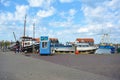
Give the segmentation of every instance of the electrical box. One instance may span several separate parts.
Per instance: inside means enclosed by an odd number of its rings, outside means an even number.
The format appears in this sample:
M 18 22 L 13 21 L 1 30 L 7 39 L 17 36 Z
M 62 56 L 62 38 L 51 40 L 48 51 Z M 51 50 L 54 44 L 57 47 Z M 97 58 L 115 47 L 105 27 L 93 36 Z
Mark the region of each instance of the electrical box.
M 50 55 L 51 53 L 50 41 L 48 37 L 49 36 L 41 36 L 40 39 L 40 50 L 39 48 L 40 52 L 39 50 L 40 54 L 41 55 Z

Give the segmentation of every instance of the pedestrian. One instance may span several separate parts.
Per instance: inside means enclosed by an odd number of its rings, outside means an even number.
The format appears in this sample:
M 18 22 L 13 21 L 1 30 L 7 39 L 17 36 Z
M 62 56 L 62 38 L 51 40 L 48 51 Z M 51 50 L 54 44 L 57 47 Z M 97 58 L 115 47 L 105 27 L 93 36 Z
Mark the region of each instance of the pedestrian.
M 4 44 L 4 51 L 8 50 L 7 49 L 7 41 L 5 41 Z
M 0 42 L 0 49 L 2 49 L 2 42 Z
M 2 44 L 2 49 L 4 53 L 5 50 L 5 43 L 3 39 Z

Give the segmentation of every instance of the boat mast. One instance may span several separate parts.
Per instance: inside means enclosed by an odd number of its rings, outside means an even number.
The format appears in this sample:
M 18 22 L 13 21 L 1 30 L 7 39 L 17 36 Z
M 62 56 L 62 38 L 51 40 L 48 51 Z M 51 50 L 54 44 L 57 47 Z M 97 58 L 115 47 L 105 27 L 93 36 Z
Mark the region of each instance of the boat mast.
M 110 44 L 110 38 L 109 33 L 108 35 L 107 33 L 103 35 L 101 40 L 101 44 L 104 44 L 102 45 L 106 44 Z
M 24 25 L 24 29 L 23 40 L 23 46 L 24 48 L 24 43 L 25 39 L 24 36 L 25 38 L 26 26 L 26 19 L 27 15 L 25 15 Z
M 35 23 L 33 23 L 33 41 L 35 38 Z M 32 40 L 33 44 L 33 54 L 35 50 L 34 43 Z

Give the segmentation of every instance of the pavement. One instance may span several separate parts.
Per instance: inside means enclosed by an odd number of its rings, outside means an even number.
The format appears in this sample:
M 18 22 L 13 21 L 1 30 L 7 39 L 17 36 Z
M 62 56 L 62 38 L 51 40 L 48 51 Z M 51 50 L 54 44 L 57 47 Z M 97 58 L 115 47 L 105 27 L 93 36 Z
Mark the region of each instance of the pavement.
M 23 55 L 19 54 L 21 53 L 16 54 L 13 52 L 1 52 L 0 50 L 0 80 L 120 80 L 120 77 L 119 79 L 117 78 L 107 76 L 99 74 L 93 73 L 92 72 L 79 69 L 72 67 L 66 66 L 61 64 L 57 64 L 43 59 L 42 58 L 40 59 L 33 57 L 27 57 Z

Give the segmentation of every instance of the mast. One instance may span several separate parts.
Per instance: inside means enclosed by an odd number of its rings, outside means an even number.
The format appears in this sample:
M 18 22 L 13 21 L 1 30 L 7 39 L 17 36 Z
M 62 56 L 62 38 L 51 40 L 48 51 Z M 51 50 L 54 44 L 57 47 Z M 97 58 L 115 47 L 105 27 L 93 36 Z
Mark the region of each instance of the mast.
M 33 23 L 33 41 L 35 39 L 35 23 Z M 34 43 L 34 41 L 33 43 L 33 54 L 35 50 Z
M 103 35 L 101 40 L 101 44 L 104 44 L 102 45 L 106 44 L 110 44 L 110 37 L 108 33 L 107 33 Z
M 25 15 L 24 26 L 24 36 L 22 37 L 25 37 L 26 25 L 26 19 L 27 15 Z
M 25 37 L 26 27 L 26 19 L 27 15 L 25 15 L 24 25 L 24 29 L 23 40 L 23 48 L 24 46 Z

